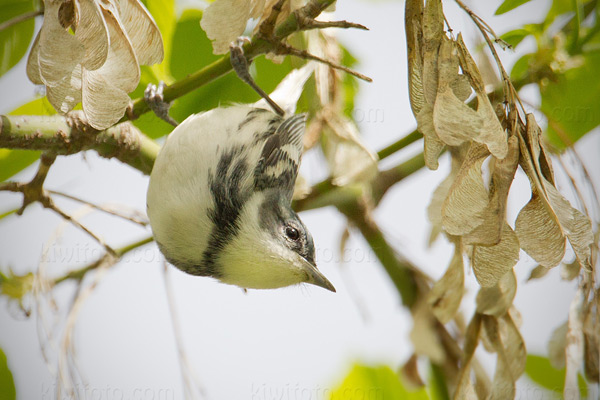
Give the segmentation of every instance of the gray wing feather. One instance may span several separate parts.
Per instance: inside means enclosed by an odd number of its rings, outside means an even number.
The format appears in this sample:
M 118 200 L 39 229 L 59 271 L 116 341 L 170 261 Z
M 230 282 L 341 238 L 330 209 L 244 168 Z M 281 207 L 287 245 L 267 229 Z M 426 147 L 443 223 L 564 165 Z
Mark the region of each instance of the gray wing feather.
M 255 170 L 255 185 L 257 190 L 263 190 L 273 188 L 279 188 L 285 190 L 290 198 L 291 198 L 300 163 L 303 147 L 302 141 L 304 134 L 306 114 L 299 114 L 285 119 L 272 135 L 266 139 L 261 155 L 260 159 Z

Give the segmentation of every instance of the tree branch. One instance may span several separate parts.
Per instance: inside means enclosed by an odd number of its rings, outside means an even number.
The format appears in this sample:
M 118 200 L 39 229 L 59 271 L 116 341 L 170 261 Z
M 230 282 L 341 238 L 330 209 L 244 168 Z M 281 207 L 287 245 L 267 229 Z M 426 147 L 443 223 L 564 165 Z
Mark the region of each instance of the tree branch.
M 297 31 L 302 30 L 307 20 L 314 19 L 337 0 L 311 0 L 303 7 L 293 13 L 283 22 L 276 28 L 274 34 L 277 38 L 282 39 Z
M 410 263 L 404 260 L 400 260 L 392 246 L 387 241 L 383 234 L 374 221 L 369 216 L 369 212 L 366 206 L 360 200 L 356 200 L 353 204 L 350 203 L 338 206 L 338 210 L 348 218 L 359 230 L 375 254 L 399 292 L 402 299 L 403 304 L 410 309 L 416 302 L 419 297 L 417 281 L 415 276 L 416 270 Z
M 115 252 L 104 240 L 78 221 L 77 219 L 66 213 L 56 206 L 52 198 L 47 191 L 43 188 L 43 184 L 51 166 L 55 160 L 56 154 L 43 153 L 40 160 L 38 171 L 33 179 L 29 183 L 11 182 L 0 183 L 0 191 L 7 191 L 23 194 L 23 202 L 22 207 L 17 211 L 17 215 L 21 215 L 28 205 L 34 202 L 39 202 L 43 207 L 51 210 L 60 215 L 64 220 L 68 221 L 85 232 L 93 238 L 106 249 L 107 253 L 114 256 Z
M 389 169 L 380 172 L 371 184 L 372 188 L 372 196 L 375 202 L 378 203 L 392 186 L 421 169 L 425 166 L 424 154 L 420 153 L 412 158 Z
M 71 280 L 81 281 L 85 276 L 88 272 L 96 268 L 101 265 L 104 259 L 107 254 L 98 260 L 82 268 L 70 271 L 64 275 L 54 280 L 55 285 L 66 281 Z M 150 243 L 155 240 L 151 235 L 141 240 L 134 242 L 115 250 L 114 251 L 116 257 L 120 258 L 129 252 L 134 250 L 146 244 Z
M 42 10 L 34 10 L 14 17 L 0 24 L 0 32 L 4 31 L 5 30 L 12 26 L 30 19 L 34 18 L 38 16 L 43 15 L 44 11 Z
M 168 103 L 227 74 L 232 71 L 232 66 L 230 60 L 230 56 L 227 54 L 205 67 L 190 75 L 183 79 L 165 87 L 163 91 L 163 95 L 164 101 Z M 319 15 L 325 9 L 335 2 L 335 0 L 311 0 L 306 5 L 287 17 L 288 18 L 276 27 L 273 34 L 277 39 L 282 40 L 293 33 L 301 30 L 302 25 L 299 20 L 313 19 Z M 275 49 L 275 45 L 268 40 L 258 37 L 253 39 L 252 43 L 248 43 L 243 46 L 243 50 L 244 54 L 249 61 L 258 56 Z M 132 109 L 119 121 L 122 122 L 135 119 L 150 110 L 143 97 L 133 101 Z
M 150 173 L 160 147 L 156 142 L 144 135 L 130 123 L 119 124 L 104 131 L 96 131 L 80 121 L 77 115 L 71 116 L 0 116 L 0 147 L 12 149 L 43 150 L 59 155 L 67 155 L 86 150 L 96 150 L 101 157 L 114 158 L 128 164 L 146 174 Z
M 382 160 L 413 143 L 424 137 L 416 128 L 414 130 L 397 141 L 382 149 L 377 153 L 379 159 Z
M 335 186 L 330 177 L 313 186 L 308 196 L 302 199 L 295 200 L 292 207 L 297 211 L 302 211 L 329 206 L 344 206 L 344 204 L 352 203 L 363 194 L 364 186 L 360 183 L 343 186 Z M 371 195 L 375 203 L 378 203 L 391 187 L 405 178 L 411 175 L 425 166 L 423 152 L 387 170 L 380 171 L 377 177 L 370 183 Z

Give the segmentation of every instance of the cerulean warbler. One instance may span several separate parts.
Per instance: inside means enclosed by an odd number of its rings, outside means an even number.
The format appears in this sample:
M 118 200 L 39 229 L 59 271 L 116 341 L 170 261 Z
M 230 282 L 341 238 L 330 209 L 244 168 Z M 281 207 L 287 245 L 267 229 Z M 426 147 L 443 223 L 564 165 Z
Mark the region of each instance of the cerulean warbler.
M 151 175 L 147 198 L 148 214 L 156 242 L 167 260 L 181 270 L 194 275 L 213 277 L 225 283 L 247 288 L 276 288 L 306 282 L 334 291 L 333 285 L 318 271 L 315 261 L 315 250 L 312 236 L 290 205 L 302 153 L 305 115 L 281 116 L 266 109 L 242 105 L 237 105 L 190 116 L 169 135 L 155 162 Z

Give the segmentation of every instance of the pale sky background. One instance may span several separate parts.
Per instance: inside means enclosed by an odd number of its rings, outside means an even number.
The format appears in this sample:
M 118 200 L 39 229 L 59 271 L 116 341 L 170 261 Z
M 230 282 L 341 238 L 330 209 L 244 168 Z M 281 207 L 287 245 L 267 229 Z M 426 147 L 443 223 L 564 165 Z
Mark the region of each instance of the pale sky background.
M 340 263 L 339 240 L 345 227 L 345 219 L 332 208 L 301 213 L 315 240 L 318 266 L 339 291 L 334 294 L 312 286 L 243 293 L 240 289 L 169 269 L 186 354 L 210 399 L 319 399 L 340 382 L 354 362 L 388 365 L 395 369 L 412 354 L 408 337 L 412 324 L 408 312 L 402 307 L 398 294 L 358 232 L 352 233 L 346 263 Z M 161 257 L 153 243 L 130 254 L 103 275 L 96 289 L 82 305 L 74 333 L 78 365 L 88 387 L 80 386 L 79 391 L 95 399 L 183 399 L 183 388 L 163 279 Z M 373 84 L 362 83 L 356 106 L 360 129 L 369 147 L 378 150 L 416 127 L 407 98 L 403 2 L 350 0 L 338 5 L 337 17 L 365 24 L 371 31 L 339 31 L 339 39 L 362 61 L 357 70 L 375 79 Z M 434 277 L 440 277 L 449 263 L 452 249 L 443 238 L 427 249 L 429 226 L 425 211 L 432 192 L 448 173 L 449 159 L 444 155 L 439 171 L 422 170 L 390 191 L 376 212 L 376 219 L 397 249 Z M 92 152 L 57 159 L 46 181 L 46 187 L 70 193 L 97 203 L 121 204 L 144 211 L 148 177 L 115 160 L 104 160 Z M 4 349 L 16 383 L 18 399 L 53 399 L 55 378 L 45 364 L 40 351 L 40 337 L 45 338 L 35 315 L 26 320 L 14 306 L 0 299 L 0 346 Z M 541 280 L 525 283 L 534 263 L 522 252 L 521 262 L 516 266 L 519 288 L 515 302 L 523 317 L 522 332 L 530 352 L 543 353 L 552 330 L 565 321 L 576 283 L 561 281 L 558 267 Z M 9 266 L 18 273 L 35 270 L 41 259 L 42 248 L 53 236 L 62 219 L 34 204 L 21 217 L 11 216 L 0 222 L 0 267 L 4 272 Z M 68 268 L 89 264 L 99 253 L 99 247 L 78 230 L 68 225 L 56 244 L 51 245 L 46 270 L 53 277 Z M 536 0 L 499 18 L 492 15 L 499 2 L 468 2 L 499 34 L 527 22 L 540 22 L 550 5 L 550 1 Z M 83 218 L 83 222 L 116 248 L 147 235 L 150 231 L 102 214 L 94 213 Z M 34 97 L 34 86 L 26 80 L 23 62 L 0 79 L 0 114 Z M 55 336 L 53 341 L 41 340 L 48 352 L 51 366 L 55 369 L 66 309 L 76 286 L 65 283 L 53 292 L 59 310 L 45 309 L 44 315 Z M 595 132 L 579 142 L 578 148 L 596 182 L 600 186 L 600 136 Z M 512 223 L 530 195 L 527 179 L 520 172 L 511 190 L 508 219 Z M 445 12 L 455 32 L 461 31 L 472 46 L 475 31 L 467 16 L 448 0 Z M 306 157 L 301 170 L 313 182 L 323 177 L 322 158 L 314 153 Z M 467 275 L 469 290 L 462 303 L 467 319 L 472 313 L 477 286 L 471 271 Z M 20 196 L 0 192 L 0 212 L 19 206 Z M 500 54 L 508 68 L 532 43 L 524 42 L 517 50 Z M 420 148 L 420 142 L 386 164 L 414 155 Z M 35 174 L 35 167 L 30 167 L 13 179 L 26 182 Z M 57 200 L 58 205 L 75 214 L 79 206 L 71 201 Z M 539 96 L 531 89 L 522 96 L 530 105 L 539 102 Z M 569 188 L 563 175 L 558 175 L 559 188 Z M 483 355 L 489 370 L 493 371 L 493 357 Z M 521 389 L 531 385 L 523 379 Z M 85 282 L 87 287 L 93 280 L 91 275 Z

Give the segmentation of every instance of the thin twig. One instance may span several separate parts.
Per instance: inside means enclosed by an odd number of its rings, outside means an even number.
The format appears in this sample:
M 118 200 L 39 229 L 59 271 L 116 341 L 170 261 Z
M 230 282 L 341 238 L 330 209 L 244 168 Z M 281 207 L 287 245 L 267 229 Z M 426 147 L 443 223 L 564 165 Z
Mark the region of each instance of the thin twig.
M 335 21 L 320 21 L 312 19 L 305 19 L 301 20 L 298 17 L 299 21 L 299 29 L 304 31 L 308 30 L 317 29 L 334 28 L 349 29 L 353 28 L 367 31 L 370 29 L 365 26 L 361 24 L 350 22 L 345 20 Z
M 495 42 L 501 45 L 504 44 L 509 47 L 511 46 L 497 35 L 490 25 L 485 22 L 481 17 L 474 12 L 466 5 L 460 0 L 455 0 L 456 2 L 472 19 L 477 21 L 476 23 L 484 28 L 485 31 L 494 37 L 494 42 Z
M 89 272 L 97 268 L 101 265 L 102 258 L 95 261 L 88 265 L 78 269 L 69 271 L 69 272 L 53 281 L 53 284 L 56 285 L 66 281 L 71 280 L 82 281 L 85 275 Z M 115 250 L 116 255 L 120 258 L 131 251 L 136 249 L 146 244 L 150 243 L 155 239 L 151 236 L 142 239 L 134 242 L 122 247 Z
M 575 179 L 571 174 L 561 156 L 558 157 L 558 162 L 563 170 L 569 181 L 575 193 L 577 201 L 582 208 L 585 214 L 589 216 L 590 214 L 589 210 L 585 201 L 585 199 Z
M 413 143 L 423 138 L 423 136 L 417 129 L 404 136 L 400 139 L 386 147 L 378 151 L 377 153 L 379 160 L 382 160 Z
M 324 59 L 310 53 L 305 50 L 300 50 L 293 47 L 287 44 L 283 43 L 278 43 L 276 48 L 274 50 L 275 53 L 279 55 L 293 55 L 305 59 L 317 61 L 327 65 L 332 68 L 341 70 L 354 76 L 360 79 L 369 82 L 373 82 L 372 78 L 369 77 L 351 69 L 342 65 L 329 60 Z
M 14 17 L 0 24 L 0 32 L 1 32 L 17 24 L 36 17 L 43 15 L 44 11 L 42 10 L 37 10 L 35 11 L 31 11 Z
M 340 261 L 338 264 L 340 275 L 346 287 L 348 293 L 364 323 L 368 322 L 371 318 L 369 311 L 361 295 L 344 258 L 347 240 L 350 238 L 350 227 L 348 224 L 341 235 L 340 242 Z
M 39 188 L 40 193 L 33 197 L 31 196 L 32 188 L 29 184 L 25 184 L 14 182 L 7 182 L 7 183 L 0 185 L 0 191 L 6 191 L 19 192 L 24 194 L 24 206 L 18 211 L 22 211 L 26 205 L 30 204 L 35 201 L 39 202 L 43 207 L 52 210 L 64 219 L 82 230 L 90 236 L 106 249 L 107 252 L 116 255 L 115 250 L 110 246 L 100 237 L 78 221 L 77 219 L 63 211 L 55 205 L 52 199 L 42 187 Z
M 145 227 L 148 225 L 148 221 L 144 219 L 138 218 L 134 216 L 129 216 L 122 213 L 118 211 L 112 210 L 106 207 L 107 206 L 102 206 L 62 192 L 53 190 L 47 190 L 47 192 L 56 195 L 84 204 L 90 207 L 108 214 L 121 218 L 142 226 Z
M 163 95 L 166 102 L 170 102 L 227 74 L 232 71 L 232 67 L 229 56 L 226 55 L 201 69 L 174 83 L 165 87 Z M 274 44 L 258 35 L 256 35 L 251 44 L 244 45 L 244 51 L 249 61 L 272 50 Z M 286 19 L 276 26 L 273 33 L 273 38 L 284 39 L 299 30 L 298 22 L 296 13 L 292 13 Z M 335 2 L 335 0 L 310 0 L 299 11 L 304 16 L 308 18 L 315 18 L 325 9 Z M 123 122 L 127 120 L 134 119 L 150 110 L 143 96 L 133 101 L 133 105 L 130 113 L 126 114 L 119 122 Z
M 574 159 L 576 160 L 583 172 L 585 179 L 591 187 L 592 195 L 594 199 L 594 203 L 596 206 L 600 206 L 600 195 L 596 188 L 592 179 L 583 160 L 575 148 L 574 143 L 570 140 L 568 136 L 558 124 L 551 120 L 549 120 L 548 124 L 552 127 L 559 137 L 559 138 L 564 144 L 568 146 L 568 151 L 572 153 Z
M 100 271 L 95 276 L 95 280 L 75 295 L 73 302 L 68 313 L 60 348 L 61 350 L 59 357 L 58 366 L 59 378 L 56 390 L 57 398 L 61 398 L 61 390 L 63 386 L 69 391 L 71 396 L 75 395 L 79 397 L 79 390 L 74 390 L 77 386 L 75 378 L 80 375 L 81 368 L 77 367 L 73 335 L 77 318 L 85 301 L 92 293 L 98 285 L 108 268 L 117 262 L 118 258 L 113 255 L 106 253 L 99 261 L 98 270 Z
M 286 0 L 280 0 L 272 6 L 271 11 L 269 15 L 261 24 L 258 31 L 260 36 L 267 37 L 272 37 L 274 32 L 277 19 L 281 12 L 284 4 Z
M 394 249 L 388 242 L 376 223 L 369 215 L 366 204 L 363 203 L 361 199 L 356 199 L 353 204 L 344 204 L 337 207 L 340 212 L 345 215 L 352 224 L 357 227 L 373 251 L 383 267 L 396 287 L 401 297 L 403 303 L 407 308 L 412 309 L 421 295 L 419 286 L 415 273 L 415 269 L 408 261 L 399 259 Z
M 182 375 L 184 386 L 185 398 L 189 400 L 197 399 L 200 397 L 205 397 L 205 391 L 195 376 L 194 370 L 188 358 L 183 345 L 183 337 L 181 329 L 181 325 L 178 316 L 170 280 L 167 262 L 163 261 L 163 273 L 166 295 L 177 349 L 177 353 Z
M 76 219 L 63 211 L 57 207 L 51 202 L 48 206 L 44 205 L 45 207 L 50 209 L 58 214 L 64 219 L 68 221 L 85 232 L 93 238 L 102 246 L 107 250 L 107 252 L 114 256 L 117 255 L 114 249 L 105 242 L 104 240 L 82 224 Z
M 572 146 L 569 150 L 572 154 L 574 158 L 577 162 L 582 170 L 586 181 L 591 187 L 591 191 L 595 201 L 594 204 L 596 207 L 600 207 L 600 195 L 597 189 L 583 160 L 574 146 Z
M 518 93 L 513 84 L 502 63 L 493 43 L 489 38 L 488 33 L 494 36 L 496 44 L 500 40 L 488 24 L 484 21 L 460 0 L 454 0 L 471 18 L 480 31 L 486 42 L 492 54 L 501 73 L 504 84 L 508 90 L 504 94 L 511 97 L 511 102 L 514 102 L 515 98 L 517 100 L 524 114 L 526 114 L 526 111 L 518 95 Z

